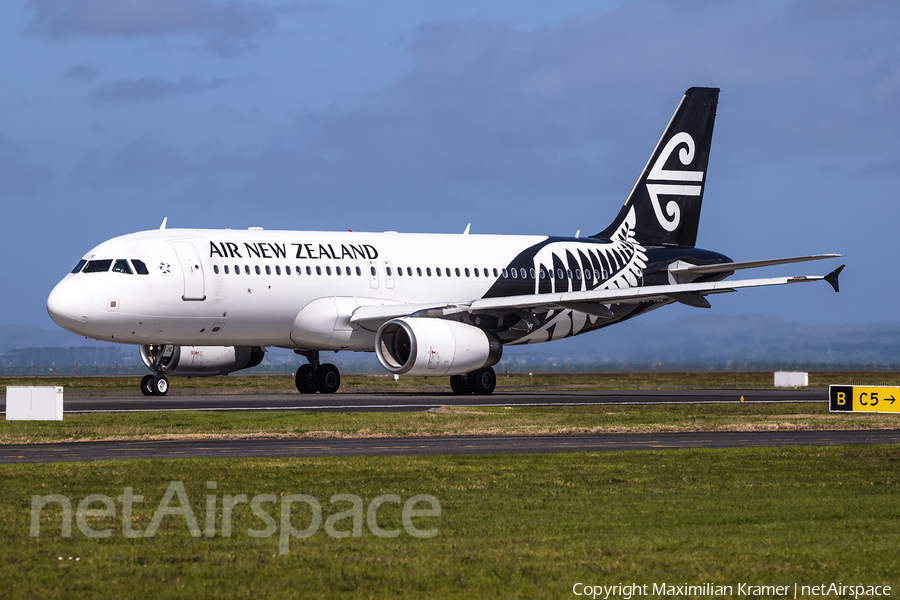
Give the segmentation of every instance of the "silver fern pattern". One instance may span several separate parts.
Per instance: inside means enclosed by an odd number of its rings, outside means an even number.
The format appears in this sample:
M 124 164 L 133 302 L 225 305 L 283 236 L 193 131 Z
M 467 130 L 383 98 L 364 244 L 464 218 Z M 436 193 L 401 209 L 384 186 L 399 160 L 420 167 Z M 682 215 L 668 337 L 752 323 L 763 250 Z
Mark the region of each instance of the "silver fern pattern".
M 600 289 L 621 289 L 640 285 L 647 262 L 645 248 L 638 243 L 634 235 L 635 217 L 633 207 L 621 225 L 611 237 L 610 243 L 604 244 L 567 241 L 548 244 L 539 250 L 534 257 L 534 268 L 536 273 L 547 273 L 552 283 L 552 293 Z M 606 319 L 570 309 L 561 309 L 535 315 L 540 324 L 523 336 L 507 343 L 512 344 L 536 343 L 559 339 L 588 331 L 602 324 Z M 535 277 L 535 293 L 539 293 L 540 277 Z

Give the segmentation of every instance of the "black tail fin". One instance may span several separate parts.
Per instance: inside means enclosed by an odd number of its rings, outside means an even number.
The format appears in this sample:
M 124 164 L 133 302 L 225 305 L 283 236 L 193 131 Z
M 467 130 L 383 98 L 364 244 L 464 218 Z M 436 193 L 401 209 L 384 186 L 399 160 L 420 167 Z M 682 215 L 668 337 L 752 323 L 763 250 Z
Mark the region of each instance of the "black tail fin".
M 695 246 L 719 91 L 719 88 L 690 88 L 685 94 L 638 180 L 616 219 L 607 229 L 593 237 L 609 239 L 626 223 L 633 228 L 636 239 L 645 246 L 676 246 L 689 248 Z

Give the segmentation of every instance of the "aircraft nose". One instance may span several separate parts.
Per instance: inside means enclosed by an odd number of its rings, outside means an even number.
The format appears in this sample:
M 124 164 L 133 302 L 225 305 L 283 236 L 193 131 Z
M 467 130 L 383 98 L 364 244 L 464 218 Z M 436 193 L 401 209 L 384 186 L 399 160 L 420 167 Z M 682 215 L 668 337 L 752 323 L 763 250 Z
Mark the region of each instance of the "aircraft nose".
M 90 314 L 90 294 L 87 288 L 80 283 L 69 281 L 61 281 L 52 291 L 47 300 L 47 310 L 53 321 L 64 328 L 77 333 L 77 328 L 87 322 Z

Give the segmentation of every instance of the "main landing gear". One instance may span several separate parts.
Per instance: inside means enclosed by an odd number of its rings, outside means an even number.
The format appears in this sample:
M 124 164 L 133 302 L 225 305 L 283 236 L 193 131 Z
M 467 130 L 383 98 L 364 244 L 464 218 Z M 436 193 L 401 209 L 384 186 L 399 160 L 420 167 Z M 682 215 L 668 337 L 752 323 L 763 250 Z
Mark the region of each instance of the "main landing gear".
M 319 351 L 303 351 L 297 353 L 307 358 L 309 364 L 301 365 L 296 372 L 295 383 L 299 392 L 305 394 L 320 392 L 321 393 L 334 393 L 339 389 L 341 381 L 340 373 L 337 367 L 331 363 L 319 364 Z
M 450 383 L 452 391 L 458 395 L 474 394 L 479 395 L 489 395 L 494 391 L 496 384 L 496 375 L 493 367 L 487 367 L 466 374 L 450 376 Z
M 164 396 L 167 394 L 169 387 L 169 383 L 167 377 L 161 374 L 156 375 L 152 374 L 148 374 L 143 377 L 140 386 L 143 395 L 148 396 Z

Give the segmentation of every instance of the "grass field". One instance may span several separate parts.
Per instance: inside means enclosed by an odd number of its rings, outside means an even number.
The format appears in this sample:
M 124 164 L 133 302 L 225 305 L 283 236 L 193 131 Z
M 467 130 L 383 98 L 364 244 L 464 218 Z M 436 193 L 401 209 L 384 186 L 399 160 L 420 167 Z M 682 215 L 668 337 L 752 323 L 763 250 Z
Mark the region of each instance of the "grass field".
M 896 447 L 849 447 L 662 451 L 509 456 L 448 456 L 401 458 L 155 460 L 0 466 L 0 588 L 3 598 L 271 598 L 571 598 L 573 584 L 662 583 L 735 585 L 779 585 L 860 584 L 897 586 L 900 581 L 900 450 Z M 363 518 L 359 537 L 334 538 L 326 534 L 325 520 L 352 505 L 329 502 L 334 494 L 358 495 L 366 506 L 380 494 L 397 494 L 402 503 L 415 494 L 428 494 L 440 501 L 441 515 L 412 518 L 415 528 L 439 530 L 434 538 L 409 536 L 402 524 L 400 504 L 383 504 L 376 517 L 379 528 L 401 532 L 395 539 L 376 537 Z M 208 495 L 214 497 L 212 537 L 192 537 L 184 515 L 166 515 L 154 537 L 125 538 L 121 502 L 116 499 L 129 486 L 144 502 L 133 506 L 133 528 L 145 531 L 171 481 L 181 481 L 200 531 L 206 527 Z M 111 529 L 107 539 L 88 538 L 74 521 L 71 537 L 62 537 L 60 505 L 48 504 L 41 512 L 39 537 L 30 537 L 32 495 L 66 495 L 75 506 L 89 494 L 107 495 L 115 503 L 116 515 L 85 517 L 84 524 L 94 530 Z M 231 537 L 222 537 L 224 495 L 272 495 L 273 503 L 260 504 L 278 528 L 274 535 L 257 538 L 247 534 L 266 525 L 244 502 L 233 509 Z M 288 553 L 278 551 L 281 533 L 308 527 L 313 516 L 306 504 L 295 504 L 284 523 L 279 508 L 283 495 L 306 494 L 320 501 L 324 523 L 308 538 L 288 538 Z M 333 529 L 351 532 L 354 519 L 344 517 Z
M 512 373 L 508 377 L 498 372 L 497 392 L 629 390 L 680 389 L 773 389 L 772 371 L 711 371 L 706 372 L 622 372 L 551 374 Z M 205 393 L 212 394 L 297 393 L 291 375 L 234 375 L 206 378 L 172 378 L 169 395 Z M 84 376 L 80 377 L 0 377 L 0 393 L 4 393 L 7 385 L 28 386 L 32 385 L 63 386 L 67 395 L 140 395 L 139 386 L 140 377 Z M 396 381 L 386 376 L 343 376 L 340 393 L 424 393 L 449 391 L 449 378 L 402 377 Z M 809 373 L 810 387 L 826 388 L 830 384 L 860 384 L 900 385 L 900 371 L 813 371 Z

